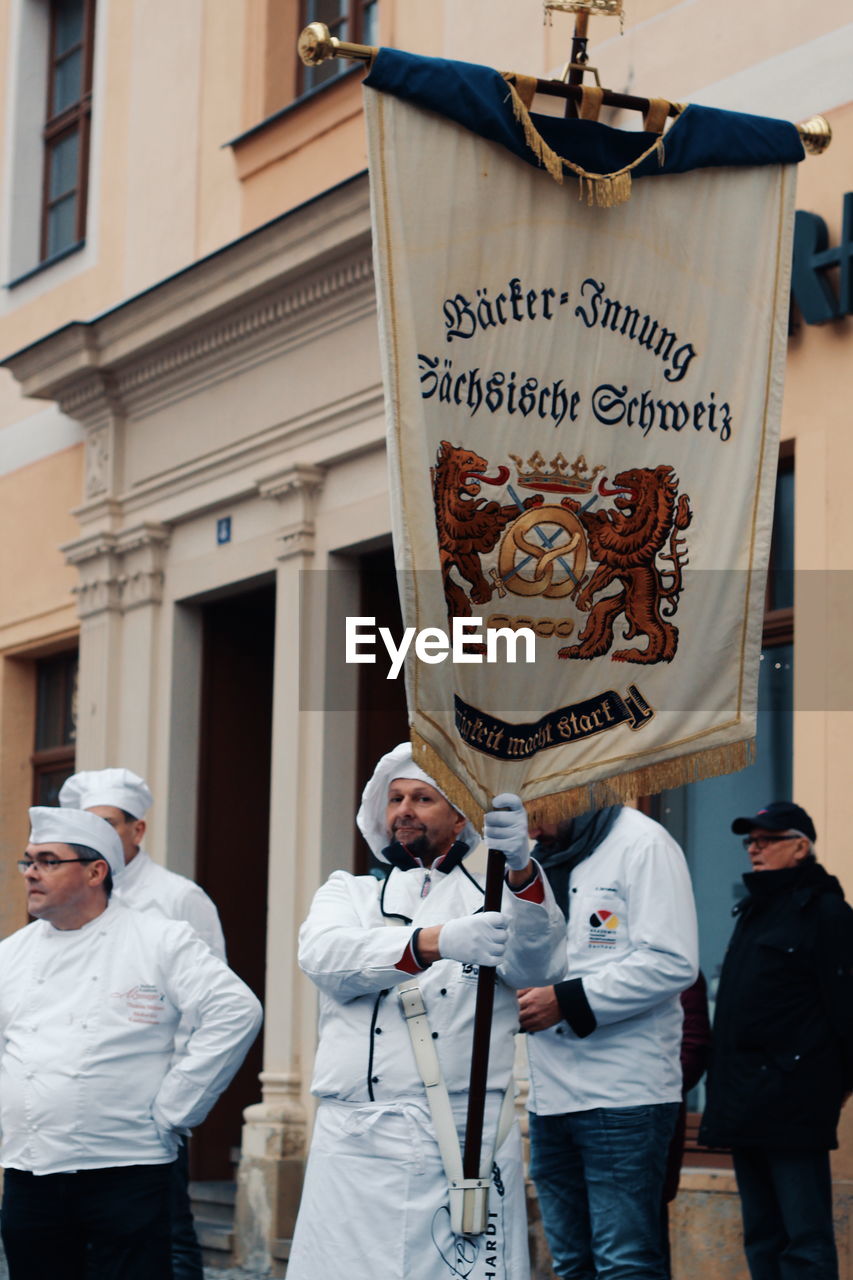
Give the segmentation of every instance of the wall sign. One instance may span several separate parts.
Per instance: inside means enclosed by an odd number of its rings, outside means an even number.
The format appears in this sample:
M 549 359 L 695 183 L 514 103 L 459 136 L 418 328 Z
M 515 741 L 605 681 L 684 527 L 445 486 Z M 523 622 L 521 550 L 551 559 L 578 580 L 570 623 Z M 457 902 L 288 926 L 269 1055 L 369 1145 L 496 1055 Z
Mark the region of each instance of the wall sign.
M 806 325 L 820 325 L 853 314 L 853 191 L 844 195 L 841 237 L 838 245 L 833 248 L 828 247 L 829 239 L 826 223 L 818 214 L 797 210 L 795 221 L 792 278 L 792 292 Z M 828 275 L 833 268 L 841 269 L 837 291 Z

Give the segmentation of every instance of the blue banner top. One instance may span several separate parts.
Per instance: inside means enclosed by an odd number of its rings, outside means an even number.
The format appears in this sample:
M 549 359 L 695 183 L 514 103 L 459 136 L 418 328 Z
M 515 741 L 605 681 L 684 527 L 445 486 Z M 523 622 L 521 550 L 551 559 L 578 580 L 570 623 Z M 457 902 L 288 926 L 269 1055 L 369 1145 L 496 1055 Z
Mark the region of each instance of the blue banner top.
M 499 144 L 538 169 L 540 161 L 527 144 L 523 125 L 516 117 L 507 83 L 498 71 L 485 66 L 446 59 L 424 57 L 392 49 L 381 48 L 364 83 L 368 87 L 391 94 L 448 117 L 464 127 Z M 665 133 L 663 152 L 653 151 L 632 170 L 633 177 L 673 174 L 706 167 L 784 164 L 801 162 L 805 155 L 796 126 L 786 121 L 689 104 Z M 653 145 L 657 136 L 648 132 L 627 132 L 597 122 L 531 113 L 531 119 L 548 148 L 588 172 L 610 174 L 631 164 Z

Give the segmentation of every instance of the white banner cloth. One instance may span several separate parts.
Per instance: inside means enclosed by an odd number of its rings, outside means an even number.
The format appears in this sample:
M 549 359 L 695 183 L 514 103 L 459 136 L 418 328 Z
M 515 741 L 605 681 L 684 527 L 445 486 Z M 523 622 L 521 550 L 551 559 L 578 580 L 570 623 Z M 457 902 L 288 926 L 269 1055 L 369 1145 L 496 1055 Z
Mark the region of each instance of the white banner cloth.
M 575 182 L 564 185 L 452 121 L 384 93 L 366 91 L 376 264 L 385 377 L 395 550 L 406 626 L 450 630 L 452 619 L 482 619 L 481 645 L 468 647 L 468 662 L 407 659 L 406 681 L 415 757 L 473 818 L 499 791 L 518 791 L 532 811 L 562 815 L 745 765 L 755 733 L 756 690 L 785 356 L 794 183 L 793 166 L 717 168 L 636 180 L 629 203 L 602 209 L 578 201 Z M 535 634 L 535 661 L 485 661 L 489 631 L 524 626 Z

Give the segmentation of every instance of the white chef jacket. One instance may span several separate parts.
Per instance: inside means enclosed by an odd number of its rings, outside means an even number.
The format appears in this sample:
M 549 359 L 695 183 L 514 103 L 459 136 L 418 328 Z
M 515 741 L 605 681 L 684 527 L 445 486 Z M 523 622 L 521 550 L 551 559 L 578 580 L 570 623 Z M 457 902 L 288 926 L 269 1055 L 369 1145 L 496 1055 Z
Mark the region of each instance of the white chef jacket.
M 442 959 L 416 975 L 395 968 L 415 930 L 483 909 L 483 883 L 460 865 L 449 872 L 393 869 L 385 882 L 337 871 L 317 893 L 300 935 L 299 964 L 320 989 L 320 1040 L 311 1090 L 321 1098 L 288 1269 L 291 1280 L 314 1280 L 340 1270 L 342 1258 L 350 1280 L 429 1280 L 462 1275 L 468 1280 L 528 1280 L 529 1266 L 523 1170 L 519 1131 L 515 1125 L 495 1156 L 486 1234 L 478 1237 L 454 1237 L 450 1231 L 447 1182 L 409 1036 L 396 995 L 398 985 L 418 980 L 457 1125 L 464 1131 L 478 968 Z M 484 1151 L 493 1143 L 502 1096 L 511 1078 L 518 1018 L 515 987 L 554 982 L 564 973 L 565 921 L 546 883 L 544 903 L 525 900 L 504 887 L 502 909 L 510 918 L 509 944 L 496 983 L 484 1128 Z
M 680 1059 L 682 1024 L 680 993 L 694 982 L 698 971 L 698 945 L 695 906 L 688 869 L 681 848 L 657 822 L 626 806 L 599 847 L 573 870 L 569 879 L 567 946 L 568 980 L 579 979 L 574 1005 L 586 1003 L 597 1024 L 589 1035 L 577 1034 L 568 1021 L 527 1037 L 530 1076 L 529 1109 L 539 1115 L 560 1114 L 602 1107 L 618 1107 L 680 1101 L 683 1092 Z M 587 1030 L 582 1017 L 573 1019 L 582 1033 Z
M 112 898 L 137 911 L 152 911 L 167 918 L 186 921 L 220 959 L 226 960 L 225 944 L 217 909 L 207 894 L 189 878 L 170 871 L 154 861 L 141 849 L 115 880 Z
M 408 1031 L 396 997 L 396 988 L 413 977 L 396 967 L 414 930 L 481 911 L 484 894 L 481 881 L 460 865 L 450 872 L 392 869 L 386 881 L 336 871 L 316 894 L 299 938 L 299 965 L 321 991 L 319 1041 L 311 1092 L 323 1097 L 362 1102 L 404 1097 L 424 1098 L 424 1088 L 415 1064 Z M 546 883 L 544 903 L 526 901 L 504 886 L 502 908 L 510 920 L 509 942 L 496 984 L 487 1088 L 505 1090 L 514 1062 L 514 1036 L 519 1027 L 515 988 L 554 982 L 564 973 L 565 921 Z M 477 967 L 441 959 L 417 976 L 449 1093 L 468 1089 Z M 427 877 L 430 891 L 422 897 Z
M 112 901 L 103 913 L 78 930 L 58 930 L 46 921 L 35 921 L 0 943 L 0 1122 L 3 1166 L 43 1174 L 125 1165 L 166 1163 L 175 1159 L 179 1131 L 201 1123 L 240 1065 L 260 1026 L 261 1008 L 253 993 L 185 924 L 138 912 Z M 173 1062 L 175 1032 L 183 1015 L 195 1027 L 182 1056 Z

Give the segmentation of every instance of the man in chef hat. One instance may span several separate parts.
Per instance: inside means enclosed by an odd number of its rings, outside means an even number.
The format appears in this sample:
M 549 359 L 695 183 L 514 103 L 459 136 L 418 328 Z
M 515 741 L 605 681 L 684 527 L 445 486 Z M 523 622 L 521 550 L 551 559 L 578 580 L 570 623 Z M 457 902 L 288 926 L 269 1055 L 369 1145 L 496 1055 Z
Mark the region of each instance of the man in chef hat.
M 0 1226 L 11 1280 L 43 1280 L 97 1273 L 101 1280 L 146 1280 L 170 1274 L 170 1175 L 182 1134 L 202 1121 L 238 1068 L 257 1033 L 262 1011 L 252 992 L 185 923 L 130 910 L 108 892 L 124 875 L 122 843 L 115 829 L 98 815 L 72 809 L 32 808 L 30 839 L 19 865 L 26 881 L 28 908 L 36 921 L 0 942 L 0 1160 L 5 1170 Z M 183 1018 L 194 1027 L 181 1056 L 175 1057 L 175 1033 Z
M 59 795 L 60 806 L 93 812 L 113 826 L 121 839 L 127 869 L 116 892 L 125 905 L 138 910 L 154 910 L 173 919 L 186 920 L 220 958 L 225 959 L 225 943 L 216 907 L 206 893 L 191 880 L 168 870 L 151 859 L 141 846 L 146 829 L 145 816 L 152 803 L 152 794 L 145 780 L 125 767 L 76 772 L 62 786 Z
M 474 828 L 414 760 L 408 742 L 383 756 L 365 790 L 356 822 L 387 874 L 381 879 L 337 871 L 317 893 L 300 934 L 299 964 L 320 990 L 320 1034 L 312 1090 L 320 1099 L 301 1206 L 288 1266 L 288 1280 L 312 1280 L 339 1272 L 342 1257 L 353 1280 L 422 1280 L 463 1274 L 471 1280 L 524 1280 L 529 1270 L 520 1140 L 512 1106 L 512 1072 L 518 1016 L 515 989 L 563 972 L 565 922 L 537 865 L 530 860 L 526 813 L 518 796 L 500 795 L 485 820 L 486 841 L 506 854 L 507 874 L 500 912 L 483 912 L 483 880 L 466 869 L 463 859 L 480 841 Z M 479 965 L 497 966 L 483 1143 L 485 1174 L 491 1173 L 485 1231 L 463 1234 L 448 1190 L 466 1117 L 477 974 Z
M 206 893 L 192 881 L 154 862 L 141 847 L 146 828 L 145 816 L 152 803 L 152 793 L 143 778 L 125 767 L 77 772 L 63 784 L 59 794 L 60 805 L 68 809 L 86 810 L 109 823 L 117 833 L 123 849 L 125 868 L 116 891 L 117 900 L 134 909 L 154 912 L 172 919 L 186 921 L 221 960 L 226 959 L 224 938 L 216 907 Z M 173 1252 L 172 1256 L 173 1280 L 203 1280 L 203 1260 L 194 1225 L 189 1190 L 189 1165 L 188 1144 L 183 1144 L 173 1169 Z

